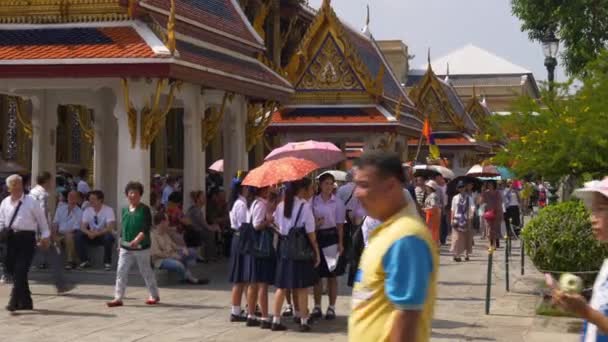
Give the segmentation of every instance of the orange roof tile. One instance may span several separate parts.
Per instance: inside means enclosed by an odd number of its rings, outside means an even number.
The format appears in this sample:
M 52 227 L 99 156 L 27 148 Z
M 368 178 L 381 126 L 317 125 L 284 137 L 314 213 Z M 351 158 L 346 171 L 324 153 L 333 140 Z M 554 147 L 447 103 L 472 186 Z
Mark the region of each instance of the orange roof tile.
M 0 30 L 0 60 L 46 59 L 107 58 L 151 58 L 155 56 L 153 51 L 132 27 L 108 27 L 104 28 L 57 28 L 26 30 Z

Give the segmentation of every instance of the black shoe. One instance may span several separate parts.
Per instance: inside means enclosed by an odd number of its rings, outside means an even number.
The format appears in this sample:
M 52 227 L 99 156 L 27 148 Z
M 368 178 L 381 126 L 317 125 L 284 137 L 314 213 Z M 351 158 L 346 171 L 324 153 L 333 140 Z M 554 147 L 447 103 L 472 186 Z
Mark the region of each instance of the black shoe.
M 274 331 L 285 331 L 288 329 L 283 324 L 279 323 L 272 323 L 271 326 L 271 330 Z
M 6 306 L 5 309 L 10 312 L 14 312 L 17 311 L 17 307 L 14 305 L 9 304 L 9 305 Z
M 260 326 L 260 321 L 256 319 L 248 318 L 247 318 L 246 322 L 246 326 L 249 327 L 255 327 Z
M 237 315 L 231 314 L 230 321 L 231 322 L 245 322 L 247 321 L 247 317 L 242 315 Z
M 283 311 L 282 316 L 283 317 L 292 317 L 293 315 L 293 309 L 292 307 L 288 307 Z
M 304 324 L 300 325 L 299 331 L 302 332 L 310 332 L 311 330 L 311 328 L 309 324 Z
M 319 307 L 315 307 L 312 311 L 310 317 L 314 319 L 319 319 L 323 317 L 323 315 L 321 309 Z
M 326 313 L 325 318 L 327 320 L 334 320 L 336 317 L 335 310 L 331 308 L 328 308 Z
M 457 262 L 461 262 L 463 260 L 459 257 L 455 257 L 454 256 L 453 261 Z
M 33 303 L 27 303 L 29 304 L 19 305 L 16 308 L 16 310 L 21 311 L 26 311 L 33 310 Z
M 295 324 L 300 324 L 301 322 L 301 318 L 299 317 L 294 317 L 293 320 Z
M 465 259 L 465 261 L 470 261 L 470 260 L 469 256 L 466 256 Z
M 261 329 L 268 329 L 268 330 L 272 328 L 272 325 L 270 321 L 262 321 L 260 325 Z
M 66 293 L 71 291 L 76 288 L 76 285 L 72 283 L 68 283 L 70 284 L 66 284 L 57 287 L 57 293 L 60 294 Z

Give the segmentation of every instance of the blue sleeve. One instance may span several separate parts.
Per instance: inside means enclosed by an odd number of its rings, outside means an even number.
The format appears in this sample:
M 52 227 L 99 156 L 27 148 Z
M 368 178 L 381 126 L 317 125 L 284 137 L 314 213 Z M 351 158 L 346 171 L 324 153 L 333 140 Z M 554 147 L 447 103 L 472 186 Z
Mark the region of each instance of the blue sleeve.
M 386 274 L 385 287 L 385 292 L 388 298 L 398 310 L 421 310 L 425 302 L 433 269 L 433 261 L 430 249 L 426 242 L 420 238 L 415 236 L 408 236 L 397 241 L 392 245 L 384 256 L 382 262 L 384 270 Z

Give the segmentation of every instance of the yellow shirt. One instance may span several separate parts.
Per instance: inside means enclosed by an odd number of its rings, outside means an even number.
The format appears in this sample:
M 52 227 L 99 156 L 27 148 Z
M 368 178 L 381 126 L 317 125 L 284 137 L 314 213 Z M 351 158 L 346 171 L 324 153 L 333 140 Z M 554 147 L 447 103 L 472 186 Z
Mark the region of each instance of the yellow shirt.
M 395 314 L 400 310 L 409 310 L 422 311 L 418 325 L 416 342 L 430 341 L 432 319 L 436 293 L 437 270 L 439 265 L 437 246 L 432 240 L 431 233 L 424 223 L 408 215 L 407 210 L 404 209 L 377 228 L 371 234 L 369 244 L 364 250 L 355 279 L 352 298 L 352 311 L 349 321 L 349 342 L 372 342 L 389 341 Z

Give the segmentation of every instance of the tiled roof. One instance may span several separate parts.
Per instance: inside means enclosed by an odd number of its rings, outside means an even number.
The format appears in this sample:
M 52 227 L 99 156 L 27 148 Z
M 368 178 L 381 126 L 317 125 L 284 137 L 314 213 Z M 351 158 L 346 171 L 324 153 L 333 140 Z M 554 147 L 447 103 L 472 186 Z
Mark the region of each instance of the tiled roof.
M 0 30 L 0 60 L 47 59 L 106 58 L 151 58 L 156 56 L 153 51 L 132 27 L 106 27 L 104 28 L 52 28 L 36 29 Z
M 189 43 L 184 41 L 178 40 L 177 45 L 177 49 L 180 55 L 181 60 L 199 65 L 205 67 L 215 69 L 227 73 L 252 79 L 257 81 L 281 86 L 286 88 L 291 87 L 281 78 L 271 72 L 258 62 L 253 60 L 245 60 L 214 50 Z
M 240 8 L 231 0 L 176 0 L 176 15 L 189 19 L 225 33 L 235 36 L 252 44 L 257 45 L 261 45 L 256 36 L 243 16 Z M 170 1 L 166 0 L 145 0 L 141 2 L 156 7 L 166 11 L 170 11 Z
M 388 123 L 387 119 L 377 108 L 371 107 L 306 107 L 304 108 L 287 108 L 273 114 L 272 124 L 308 124 L 317 123 L 350 125 L 351 124 L 371 124 Z
M 402 96 L 406 97 L 402 90 L 401 86 L 398 82 L 392 75 L 392 70 L 388 64 L 384 62 L 380 51 L 376 46 L 373 37 L 369 38 L 365 37 L 351 29 L 345 26 L 346 31 L 352 43 L 356 48 L 359 55 L 364 63 L 368 68 L 373 78 L 377 75 L 382 65 L 384 65 L 385 70 L 383 80 L 384 92 L 387 97 L 397 100 Z

